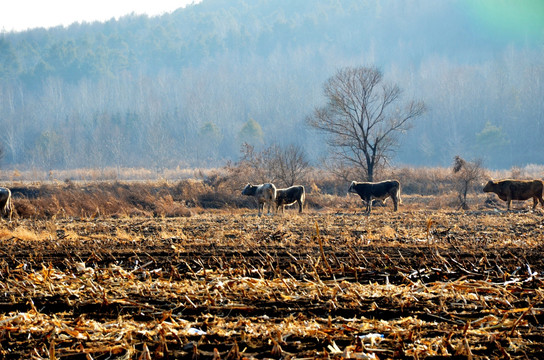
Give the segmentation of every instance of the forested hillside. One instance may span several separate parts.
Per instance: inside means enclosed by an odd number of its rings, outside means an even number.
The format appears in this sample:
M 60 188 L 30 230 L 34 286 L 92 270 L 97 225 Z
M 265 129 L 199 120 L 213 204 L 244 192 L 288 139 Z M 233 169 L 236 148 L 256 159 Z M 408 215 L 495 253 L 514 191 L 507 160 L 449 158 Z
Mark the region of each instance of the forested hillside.
M 159 17 L 131 15 L 104 23 L 74 24 L 70 26 L 0 34 L 0 146 L 3 151 L 2 168 L 52 169 L 120 166 L 159 168 L 194 166 L 216 166 L 239 157 L 241 143 L 248 142 L 256 146 L 301 144 L 316 166 L 328 152 L 321 138 L 304 123 L 315 106 L 323 104 L 322 84 L 342 66 L 375 65 L 382 69 L 386 78 L 402 87 L 407 98 L 423 100 L 430 110 L 404 136 L 394 163 L 422 166 L 450 165 L 454 155 L 483 159 L 485 167 L 504 168 L 542 162 L 544 151 L 544 27 L 541 8 L 520 8 L 517 14 L 508 14 L 508 3 L 485 7 L 486 2 L 417 0 L 406 1 L 354 0 L 289 1 L 285 0 L 207 0 Z M 513 21 L 492 21 L 500 15 Z M 514 22 L 523 16 L 529 17 L 522 22 Z M 536 7 L 540 2 L 526 1 Z

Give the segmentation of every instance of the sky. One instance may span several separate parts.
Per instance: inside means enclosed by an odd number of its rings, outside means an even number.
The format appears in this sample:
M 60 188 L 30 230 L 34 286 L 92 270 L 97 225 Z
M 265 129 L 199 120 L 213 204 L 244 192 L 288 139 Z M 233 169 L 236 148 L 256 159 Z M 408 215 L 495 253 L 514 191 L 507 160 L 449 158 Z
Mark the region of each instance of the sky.
M 513 40 L 517 40 L 536 41 L 541 42 L 544 35 L 544 0 L 525 0 L 521 1 L 495 0 L 465 0 L 466 7 L 464 8 L 473 19 L 477 23 L 481 26 L 480 31 L 487 31 L 495 37 L 504 37 Z
M 48 28 L 61 25 L 67 26 L 75 22 L 82 22 L 105 21 L 133 13 L 137 14 L 160 15 L 167 12 L 171 12 L 199 0 L 97 0 L 89 1 L 67 0 L 3 0 L 0 4 L 0 32 L 20 31 L 40 27 Z

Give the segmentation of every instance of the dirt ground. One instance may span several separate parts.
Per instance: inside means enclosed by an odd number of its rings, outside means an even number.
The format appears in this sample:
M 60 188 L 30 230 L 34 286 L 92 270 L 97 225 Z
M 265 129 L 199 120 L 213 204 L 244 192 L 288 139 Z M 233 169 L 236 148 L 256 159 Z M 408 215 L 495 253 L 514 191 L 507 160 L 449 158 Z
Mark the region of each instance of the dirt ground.
M 455 359 L 538 358 L 544 345 L 544 303 L 543 270 L 544 215 L 541 211 L 436 211 L 402 208 L 397 214 L 387 208 L 376 208 L 371 216 L 363 215 L 359 209 L 347 212 L 323 211 L 300 214 L 290 209 L 283 215 L 257 217 L 254 210 L 219 211 L 178 218 L 76 218 L 41 220 L 18 220 L 0 223 L 0 358 L 11 359 L 224 359 L 261 358 Z

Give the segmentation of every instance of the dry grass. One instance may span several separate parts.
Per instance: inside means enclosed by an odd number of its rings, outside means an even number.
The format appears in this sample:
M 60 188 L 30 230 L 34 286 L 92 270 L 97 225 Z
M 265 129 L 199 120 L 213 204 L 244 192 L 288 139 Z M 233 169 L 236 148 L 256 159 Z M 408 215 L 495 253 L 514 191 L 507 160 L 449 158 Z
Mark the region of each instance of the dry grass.
M 173 181 L 161 176 L 159 180 L 141 180 L 153 177 L 144 169 L 122 169 L 125 177 L 130 178 L 140 177 L 139 181 L 102 181 L 100 176 L 95 176 L 99 170 L 76 170 L 49 174 L 51 178 L 64 177 L 75 180 L 34 182 L 30 183 L 21 180 L 31 175 L 14 171 L 12 177 L 20 180 L 2 184 L 12 189 L 16 212 L 22 218 L 47 219 L 69 217 L 91 218 L 99 216 L 114 217 L 172 217 L 189 216 L 214 209 L 226 209 L 233 210 L 257 207 L 254 199 L 240 195 L 240 191 L 247 180 L 242 177 L 248 175 L 228 169 L 193 169 L 172 169 L 168 176 L 177 180 Z M 435 210 L 444 209 L 457 209 L 459 204 L 451 169 L 439 168 L 395 168 L 381 174 L 382 178 L 398 178 L 401 183 L 403 206 L 407 209 L 414 207 L 422 207 Z M 357 195 L 347 194 L 347 184 L 329 173 L 315 170 L 309 173 L 305 185 L 307 193 L 307 210 L 314 211 L 332 209 L 336 211 L 357 210 L 363 206 Z M 468 196 L 469 209 L 503 208 L 503 203 L 494 196 L 481 193 L 482 184 L 475 184 Z M 486 172 L 494 177 L 538 177 L 544 175 L 542 167 L 534 165 L 519 169 L 513 169 L 509 172 Z M 513 205 L 524 209 L 528 203 L 518 203 Z
M 28 228 L 24 226 L 17 226 L 11 230 L 8 228 L 2 228 L 0 231 L 0 240 L 4 240 L 17 239 L 25 241 L 37 241 L 45 239 L 51 239 L 56 237 L 56 233 L 46 230 L 37 231 Z
M 98 169 L 88 168 L 64 170 L 56 170 L 46 171 L 34 169 L 30 170 L 16 170 L 3 171 L 0 178 L 1 181 L 17 182 L 21 183 L 44 182 L 55 182 L 74 181 L 78 182 L 111 181 L 178 181 L 181 179 L 186 179 L 198 177 L 216 171 L 218 171 L 214 169 L 178 168 L 172 169 L 166 169 L 156 170 L 144 168 L 108 168 Z
M 81 180 L 10 183 L 18 216 L 12 222 L 0 221 L 0 358 L 73 359 L 137 358 L 245 359 L 266 358 L 305 359 L 444 359 L 533 358 L 539 356 L 544 343 L 543 240 L 543 210 L 529 211 L 530 202 L 517 202 L 514 211 L 505 212 L 503 203 L 474 189 L 469 198 L 470 211 L 458 211 L 457 195 L 451 190 L 450 172 L 444 169 L 397 169 L 389 175 L 400 179 L 403 185 L 402 206 L 394 213 L 390 202 L 374 207 L 372 215 L 364 215 L 359 197 L 345 194 L 347 185 L 328 175 L 314 176 L 307 184 L 307 209 L 302 215 L 292 208 L 280 215 L 257 217 L 254 200 L 239 193 L 244 180 L 216 171 L 180 180 L 108 181 L 79 175 Z
M 216 210 L 187 217 L 143 217 L 36 220 L 18 219 L 0 229 L 0 302 L 1 354 L 5 359 L 28 358 L 70 359 L 91 358 L 226 358 L 344 359 L 353 358 L 407 359 L 432 357 L 438 359 L 535 358 L 542 349 L 544 309 L 542 242 L 542 211 L 438 211 L 409 204 L 394 214 L 390 208 L 376 208 L 372 216 L 363 216 L 353 207 L 340 212 L 335 209 L 257 217 L 254 210 Z M 323 247 L 316 240 L 316 225 Z

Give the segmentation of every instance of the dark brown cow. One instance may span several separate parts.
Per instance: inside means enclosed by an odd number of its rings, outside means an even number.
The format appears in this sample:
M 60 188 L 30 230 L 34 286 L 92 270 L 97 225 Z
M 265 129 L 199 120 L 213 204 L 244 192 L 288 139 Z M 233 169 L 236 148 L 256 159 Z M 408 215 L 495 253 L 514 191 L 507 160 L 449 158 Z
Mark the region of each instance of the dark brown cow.
M 7 188 L 0 187 L 0 212 L 2 216 L 8 216 L 10 221 L 11 221 L 13 210 L 11 195 L 11 191 Z
M 535 209 L 539 201 L 544 208 L 543 192 L 544 184 L 543 180 L 520 180 L 504 179 L 496 181 L 490 180 L 483 189 L 483 192 L 492 192 L 498 195 L 500 199 L 507 202 L 507 210 L 510 210 L 511 200 L 527 200 L 533 197 L 533 209 Z
M 366 212 L 370 214 L 372 207 L 372 199 L 386 200 L 389 197 L 391 197 L 394 205 L 394 211 L 398 211 L 398 204 L 401 203 L 400 192 L 400 183 L 396 180 L 387 180 L 380 182 L 357 182 L 353 180 L 347 192 L 357 193 L 366 204 Z
M 276 189 L 274 185 L 270 183 L 267 183 L 259 185 L 253 185 L 248 183 L 242 191 L 242 195 L 253 196 L 257 198 L 258 204 L 258 215 L 261 216 L 261 208 L 264 213 L 264 203 L 268 204 L 268 214 L 271 214 L 271 210 L 274 205 L 276 197 Z
M 305 200 L 305 191 L 304 187 L 299 185 L 295 185 L 285 189 L 277 189 L 276 194 L 276 213 L 281 206 L 282 214 L 284 211 L 284 207 L 291 205 L 298 202 L 299 208 L 299 213 L 302 213 Z

